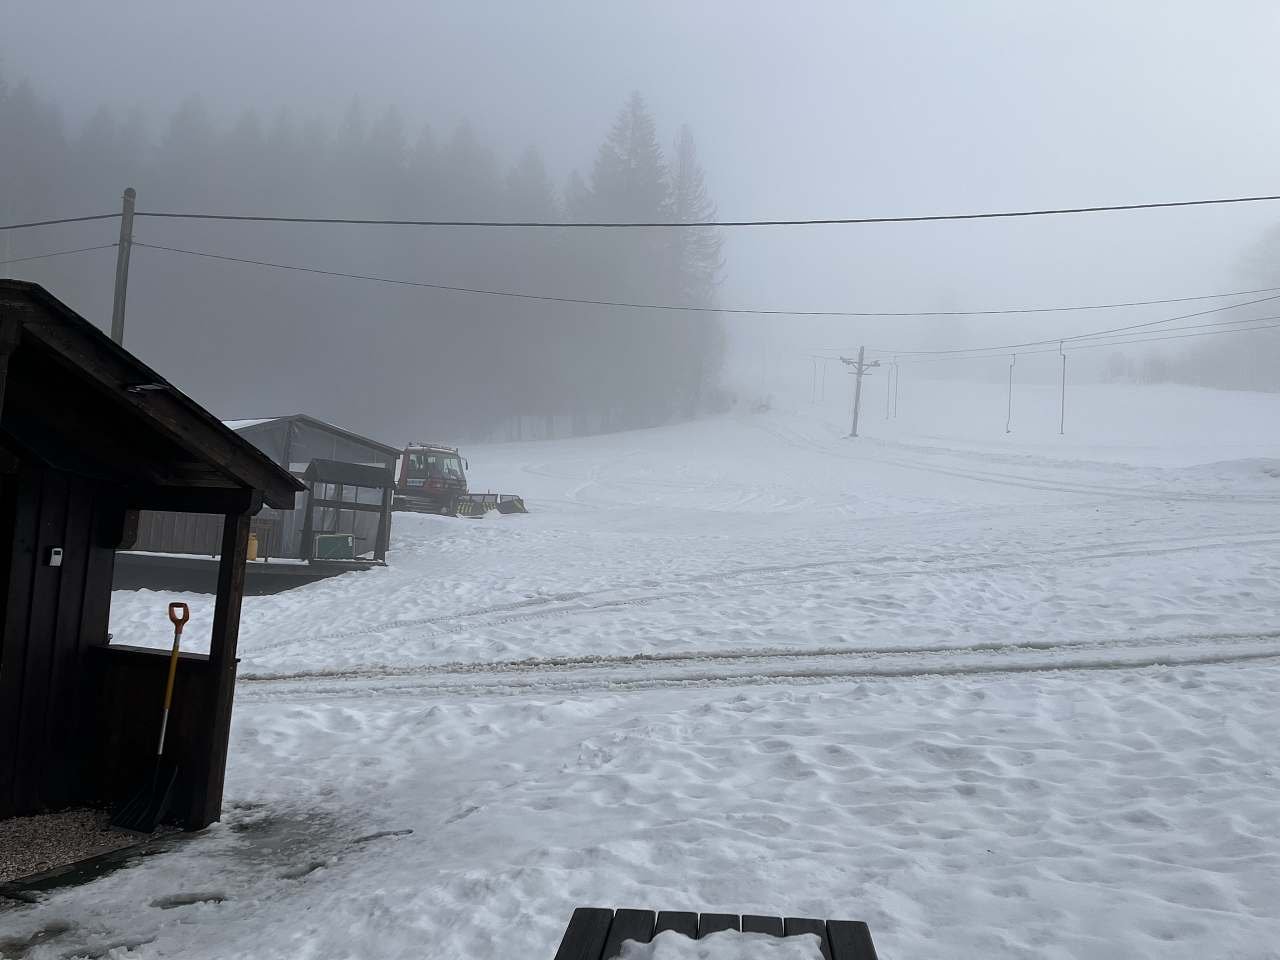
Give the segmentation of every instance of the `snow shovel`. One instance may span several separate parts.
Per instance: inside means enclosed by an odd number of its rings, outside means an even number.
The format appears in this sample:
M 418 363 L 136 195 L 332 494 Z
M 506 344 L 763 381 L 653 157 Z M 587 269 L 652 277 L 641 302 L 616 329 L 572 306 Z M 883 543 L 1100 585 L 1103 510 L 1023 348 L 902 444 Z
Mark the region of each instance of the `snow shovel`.
M 180 641 L 183 628 L 190 618 L 189 608 L 184 602 L 169 603 L 168 612 L 169 618 L 174 625 L 174 637 L 169 662 L 157 751 L 150 779 L 117 813 L 111 822 L 113 827 L 145 834 L 153 833 L 167 811 L 177 775 L 177 766 L 163 763 L 164 747 L 178 660 Z

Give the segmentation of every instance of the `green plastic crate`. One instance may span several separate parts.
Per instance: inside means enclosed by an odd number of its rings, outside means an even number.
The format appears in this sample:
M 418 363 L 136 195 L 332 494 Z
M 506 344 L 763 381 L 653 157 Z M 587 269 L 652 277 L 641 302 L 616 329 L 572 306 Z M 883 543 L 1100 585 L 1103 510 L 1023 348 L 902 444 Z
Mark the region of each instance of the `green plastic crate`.
M 354 558 L 353 536 L 349 534 L 316 534 L 315 540 L 314 558 L 320 560 L 350 560 Z

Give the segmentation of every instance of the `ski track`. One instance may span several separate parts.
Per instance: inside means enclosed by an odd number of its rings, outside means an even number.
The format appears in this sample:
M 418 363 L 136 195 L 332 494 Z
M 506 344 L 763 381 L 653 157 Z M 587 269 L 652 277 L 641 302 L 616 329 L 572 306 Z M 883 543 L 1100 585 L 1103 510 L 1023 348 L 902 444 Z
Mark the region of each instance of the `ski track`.
M 425 634 L 422 638 L 451 636 L 489 627 L 648 605 L 655 602 L 706 599 L 707 593 L 690 590 L 665 590 L 637 597 L 599 599 L 611 593 L 656 586 L 689 585 L 710 586 L 752 577 L 736 587 L 746 589 L 858 578 L 865 580 L 905 579 L 922 576 L 948 576 L 1017 568 L 1248 547 L 1280 545 L 1280 529 L 1234 540 L 1217 538 L 1203 542 L 1179 543 L 1204 539 L 1197 537 L 1157 538 L 1060 547 L 1056 555 L 1033 551 L 1013 560 L 955 566 L 933 566 L 944 562 L 988 556 L 991 551 L 973 551 L 913 557 L 890 555 L 877 558 L 816 560 L 792 564 L 770 564 L 687 577 L 665 583 L 624 583 L 592 591 L 573 591 L 425 617 L 395 619 L 357 630 L 294 636 L 263 647 L 263 653 L 275 653 L 299 644 L 356 639 L 394 630 L 464 621 L 470 622 Z M 807 578 L 766 576 L 853 566 L 850 574 Z M 915 569 L 884 571 L 864 568 L 887 563 L 912 563 L 926 565 Z M 1083 550 L 1098 552 L 1061 556 Z M 550 606 L 559 603 L 574 603 L 563 607 Z
M 789 657 L 810 662 L 791 669 L 752 669 L 737 673 L 706 670 L 658 673 L 639 676 L 616 673 L 598 677 L 583 677 L 579 671 L 529 669 L 521 676 L 483 677 L 484 669 L 449 671 L 469 676 L 464 682 L 435 682 L 407 671 L 384 677 L 357 672 L 319 676 L 242 678 L 246 683 L 240 694 L 245 701 L 324 700 L 336 697 L 387 696 L 429 697 L 449 696 L 581 694 L 595 691 L 620 692 L 684 687 L 751 686 L 785 683 L 853 683 L 876 680 L 904 680 L 953 676 L 1131 670 L 1226 664 L 1280 659 L 1280 642 L 1246 650 L 1220 651 L 1214 643 L 1186 644 L 1187 652 L 1174 653 L 1168 640 L 1152 644 L 1149 640 L 1128 646 L 1148 652 L 1129 656 L 1070 656 L 1069 647 L 1100 650 L 1121 648 L 1121 644 L 1066 644 L 1045 649 L 1058 656 L 963 660 L 967 650 L 948 651 L 945 655 L 910 650 L 897 653 L 902 665 L 827 666 L 833 660 L 861 659 L 870 661 L 886 655 L 858 651 Z M 1229 638 L 1236 643 L 1280 640 L 1280 632 Z M 739 657 L 742 663 L 752 665 L 771 656 L 758 654 Z M 689 658 L 690 665 L 728 658 Z M 424 668 L 424 675 L 447 675 L 441 671 Z M 515 670 L 498 670 L 494 674 L 511 674 Z
M 665 667 L 712 662 L 866 658 L 887 656 L 1043 653 L 1066 651 L 1205 645 L 1280 640 L 1280 627 L 1276 630 L 1253 633 L 1193 634 L 1056 642 L 1049 641 L 995 642 L 961 645 L 789 648 L 756 648 L 740 651 L 716 649 L 675 653 L 647 653 L 620 655 L 596 655 L 414 665 L 373 665 L 362 667 L 242 674 L 239 679 L 248 683 L 299 681 L 317 679 L 368 679 L 420 675 L 557 672 L 657 665 Z
M 1022 475 L 935 466 L 907 459 L 882 456 L 854 456 L 831 449 L 828 445 L 775 424 L 755 423 L 758 428 L 796 449 L 805 449 L 838 459 L 856 462 L 871 461 L 901 468 L 921 471 L 955 478 L 1042 491 L 1126 499 L 1214 503 L 1223 502 L 1280 503 L 1280 498 L 1274 495 L 1239 493 L 1222 494 L 1180 491 L 1150 487 L 1134 489 L 1079 482 L 1060 483 Z M 939 449 L 938 455 L 947 455 L 962 459 L 966 456 L 962 451 Z M 1072 463 L 1069 468 L 1080 469 L 1080 465 Z

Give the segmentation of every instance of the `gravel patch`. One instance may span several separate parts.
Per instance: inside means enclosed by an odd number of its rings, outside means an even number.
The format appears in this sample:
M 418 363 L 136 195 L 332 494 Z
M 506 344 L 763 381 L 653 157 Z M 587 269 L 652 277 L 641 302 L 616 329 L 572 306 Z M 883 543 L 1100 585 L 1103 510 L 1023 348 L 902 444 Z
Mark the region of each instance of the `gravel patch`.
M 138 835 L 109 828 L 110 813 L 92 809 L 74 809 L 60 812 L 0 820 L 0 882 L 9 882 L 138 843 Z

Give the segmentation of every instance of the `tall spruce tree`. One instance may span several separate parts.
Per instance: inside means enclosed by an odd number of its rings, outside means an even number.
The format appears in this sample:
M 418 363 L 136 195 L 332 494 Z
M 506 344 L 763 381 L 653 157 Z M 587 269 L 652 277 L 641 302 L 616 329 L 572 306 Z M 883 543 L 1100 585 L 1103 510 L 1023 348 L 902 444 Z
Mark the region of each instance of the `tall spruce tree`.
M 127 344 L 213 409 L 232 417 L 301 409 L 393 442 L 426 435 L 462 440 L 629 426 L 653 424 L 698 410 L 698 394 L 719 363 L 716 317 L 468 295 L 262 269 L 139 249 L 134 253 Z M 449 136 L 408 136 L 397 113 L 353 100 L 326 117 L 280 110 L 269 117 L 248 111 L 223 120 L 192 99 L 166 118 L 101 111 L 67 136 L 55 106 L 24 82 L 0 74 L 0 219 L 16 221 L 115 207 L 125 186 L 136 186 L 144 208 L 354 216 L 633 220 L 700 219 L 712 207 L 687 132 L 665 157 L 655 122 L 639 94 L 626 99 L 585 178 L 572 174 L 558 191 L 535 149 L 502 166 L 488 144 L 465 123 Z M 718 239 L 703 231 L 635 230 L 491 231 L 261 226 L 173 221 L 142 226 L 152 242 L 370 275 L 597 299 L 712 304 L 720 263 Z M 93 254 L 16 264 L 6 271 L 39 281 L 102 325 L 110 314 L 112 261 L 109 250 Z M 81 243 L 110 242 L 114 224 L 90 224 L 0 235 L 13 257 Z

